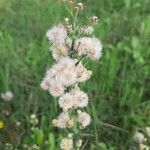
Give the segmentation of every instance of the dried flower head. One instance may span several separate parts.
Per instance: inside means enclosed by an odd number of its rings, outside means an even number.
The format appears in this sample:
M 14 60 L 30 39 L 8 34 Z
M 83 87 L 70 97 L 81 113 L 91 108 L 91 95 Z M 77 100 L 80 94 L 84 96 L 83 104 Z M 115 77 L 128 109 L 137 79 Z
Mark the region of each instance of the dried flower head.
M 64 112 L 60 114 L 56 120 L 55 118 L 52 122 L 55 127 L 62 128 L 67 128 L 68 124 L 68 123 L 70 120 L 68 113 L 64 113 Z
M 50 94 L 56 97 L 61 96 L 64 92 L 64 88 L 60 82 L 59 81 L 51 80 L 49 90 Z
M 137 131 L 134 136 L 134 138 L 135 142 L 140 143 L 144 142 L 145 140 L 143 133 Z
M 65 42 L 66 37 L 67 39 L 67 32 L 63 25 L 62 24 L 58 24 L 60 25 L 55 26 L 51 29 L 48 30 L 46 34 L 46 36 L 50 42 L 54 43 L 52 44 L 55 45 L 64 44 Z
M 68 47 L 64 44 L 60 44 L 58 45 L 59 44 L 51 46 L 52 52 L 52 57 L 57 61 L 64 57 L 68 55 L 68 51 L 69 51 Z
M 55 77 L 56 81 L 62 82 L 61 83 L 65 86 L 69 86 L 75 83 L 76 83 L 77 79 L 77 76 L 75 72 L 75 60 L 65 57 L 66 58 L 62 58 L 55 67 L 56 71 Z
M 13 93 L 10 91 L 6 91 L 5 93 L 1 93 L 1 98 L 5 101 L 11 101 L 13 97 Z
M 61 141 L 60 146 L 60 148 L 63 150 L 72 150 L 73 148 L 73 142 L 72 138 L 65 138 Z
M 76 67 L 76 71 L 78 79 L 77 78 L 78 82 L 84 82 L 90 78 L 92 74 L 92 71 L 86 69 L 82 64 L 83 63 L 79 63 Z
M 81 38 L 76 40 L 74 48 L 75 48 L 75 49 L 79 54 L 80 55 L 86 55 L 92 59 L 95 60 L 97 60 L 101 57 L 102 53 L 102 45 L 100 41 L 101 40 L 97 40 L 99 39 L 92 37 L 94 38 L 87 37 L 83 37 Z
M 77 3 L 77 6 L 75 7 L 78 11 L 83 10 L 83 3 L 79 2 L 81 3 Z
M 76 145 L 79 149 L 82 145 L 82 140 L 80 139 L 76 142 Z
M 55 63 L 48 69 L 42 82 L 41 81 L 41 86 L 44 90 L 49 91 L 50 94 L 55 97 L 58 97 L 58 101 L 59 107 L 63 110 L 58 117 L 52 121 L 53 126 L 60 128 L 69 128 L 65 131 L 69 131 L 73 130 L 73 134 L 68 134 L 68 136 L 61 141 L 60 146 L 61 150 L 71 150 L 75 148 L 79 149 L 82 145 L 82 140 L 78 138 L 77 134 L 80 130 L 80 127 L 83 128 L 89 125 L 91 121 L 90 115 L 77 109 L 81 109 L 87 106 L 89 100 L 88 96 L 85 92 L 81 91 L 79 87 L 79 83 L 87 80 L 92 76 L 92 71 L 89 70 L 82 64 L 84 58 L 88 57 L 93 60 L 97 60 L 101 57 L 102 51 L 102 46 L 101 41 L 94 37 L 89 37 L 93 32 L 93 27 L 86 25 L 81 26 L 78 24 L 79 18 L 78 20 L 78 15 L 83 9 L 83 3 L 79 2 L 75 0 L 56 0 L 62 4 L 66 5 L 66 8 L 70 15 L 70 19 L 68 18 L 64 18 L 63 23 L 52 27 L 52 28 L 47 31 L 46 35 L 51 44 L 50 47 Z M 98 22 L 98 17 L 94 16 L 91 19 L 92 23 L 95 24 Z M 32 116 L 31 119 L 36 120 L 36 116 Z M 73 140 L 74 136 L 76 141 L 73 145 Z M 82 37 L 83 35 L 88 37 Z
M 79 124 L 80 122 L 82 126 L 85 127 L 89 125 L 91 121 L 91 119 L 90 115 L 85 112 L 79 112 L 78 110 L 78 118 Z
M 87 34 L 92 34 L 94 30 L 93 27 L 89 26 L 82 26 L 79 30 L 80 33 Z
M 72 95 L 68 93 L 66 93 L 66 94 L 59 98 L 59 105 L 61 109 L 62 107 L 63 111 L 67 111 L 69 109 L 73 107 L 73 102 Z
M 94 24 L 98 23 L 99 21 L 98 17 L 96 16 L 92 16 L 91 18 L 91 22 Z
M 87 106 L 88 102 L 88 95 L 82 91 L 74 89 L 75 90 L 72 90 L 73 99 L 72 97 L 73 101 L 73 107 L 76 108 L 82 108 Z

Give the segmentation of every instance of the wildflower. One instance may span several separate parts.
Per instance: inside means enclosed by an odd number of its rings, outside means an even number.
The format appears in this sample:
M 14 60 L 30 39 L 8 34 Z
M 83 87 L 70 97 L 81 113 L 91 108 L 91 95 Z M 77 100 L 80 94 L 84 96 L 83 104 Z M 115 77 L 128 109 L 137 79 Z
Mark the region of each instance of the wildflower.
M 78 111 L 78 118 L 79 124 L 80 122 L 82 126 L 85 127 L 89 125 L 91 120 L 91 119 L 90 115 L 85 112 Z
M 55 26 L 51 29 L 48 30 L 46 34 L 47 37 L 49 41 L 53 43 L 55 45 L 64 44 L 65 42 L 66 37 L 67 39 L 67 32 L 63 25 L 62 24 L 58 24 L 60 25 Z
M 146 127 L 145 129 L 148 136 L 150 137 L 150 127 Z
M 51 46 L 52 52 L 52 57 L 57 61 L 61 59 L 63 57 L 67 56 L 68 54 L 68 47 L 64 44 L 60 44 L 62 45 L 55 45 Z
M 82 91 L 78 90 L 74 90 L 72 91 L 73 97 L 73 106 L 76 108 L 82 108 L 87 106 L 88 102 L 88 95 Z
M 55 77 L 56 81 L 62 82 L 61 83 L 65 86 L 69 86 L 75 83 L 76 83 L 77 79 L 77 76 L 75 72 L 75 60 L 71 59 L 67 57 L 63 58 L 53 67 L 57 70 L 56 71 Z
M 32 114 L 30 117 L 31 121 L 30 119 L 31 124 L 35 125 L 38 124 L 39 121 L 38 120 L 35 114 Z
M 134 136 L 134 138 L 135 142 L 140 143 L 144 142 L 145 140 L 143 133 L 137 131 Z
M 85 26 L 80 26 L 76 24 L 78 15 L 83 8 L 83 5 L 80 1 L 79 3 L 74 0 L 57 0 L 63 4 L 67 4 L 67 8 L 70 7 L 73 9 L 68 9 L 71 19 L 67 18 L 64 18 L 63 24 L 56 25 L 47 31 L 46 35 L 48 39 L 51 43 L 50 47 L 52 52 L 52 56 L 55 60 L 55 64 L 53 64 L 51 68 L 48 69 L 42 82 L 41 83 L 41 88 L 49 92 L 53 97 L 58 97 L 58 101 L 59 107 L 63 110 L 57 118 L 52 120 L 53 126 L 63 129 L 64 128 L 69 128 L 70 131 L 73 127 L 73 134 L 68 134 L 68 136 L 61 141 L 60 146 L 61 150 L 72 150 L 74 147 L 79 149 L 82 145 L 82 140 L 78 139 L 73 145 L 73 137 L 79 137 L 76 135 L 79 131 L 77 128 L 79 123 L 82 128 L 87 126 L 91 123 L 91 118 L 89 114 L 80 110 L 77 110 L 83 108 L 87 106 L 89 100 L 87 94 L 79 89 L 79 83 L 87 80 L 92 76 L 92 71 L 87 69 L 82 63 L 82 58 L 87 57 L 91 58 L 93 60 L 97 60 L 101 57 L 102 53 L 102 44 L 97 38 L 93 37 L 80 37 L 81 35 L 90 35 L 93 31 L 93 27 L 87 25 Z M 94 24 L 98 22 L 98 17 L 94 16 L 91 19 L 92 23 Z M 32 120 L 37 119 L 33 115 Z M 77 32 L 79 35 L 75 36 Z M 76 115 L 76 110 L 78 111 Z M 79 37 L 81 38 L 77 39 Z
M 55 118 L 52 122 L 55 127 L 62 128 L 67 128 L 68 123 L 70 119 L 68 114 L 63 112 L 63 113 L 60 114 L 56 120 Z
M 69 128 L 75 127 L 74 126 L 74 121 L 73 120 L 69 120 L 67 126 Z
M 72 95 L 68 93 L 66 93 L 66 94 L 59 98 L 59 106 L 64 110 L 62 111 L 67 111 L 69 109 L 73 107 L 73 102 Z
M 50 94 L 56 97 L 59 96 L 61 96 L 64 92 L 64 88 L 61 83 L 54 80 L 51 80 L 49 90 Z
M 45 77 L 41 83 L 41 85 L 40 85 L 43 90 L 49 90 L 50 84 L 50 80 L 49 79 Z
M 77 6 L 75 7 L 78 11 L 83 10 L 83 3 L 79 2 L 81 3 L 77 3 Z
M 78 82 L 84 82 L 90 78 L 92 74 L 92 71 L 86 69 L 82 64 L 83 63 L 79 63 L 76 67 L 76 71 L 77 75 L 78 79 L 77 77 Z
M 94 24 L 98 23 L 99 20 L 97 16 L 93 16 L 92 18 L 91 16 L 91 22 Z
M 81 38 L 76 40 L 75 45 L 75 47 L 74 47 L 77 52 L 80 54 L 78 55 L 86 55 L 92 59 L 95 60 L 97 60 L 101 57 L 102 53 L 102 47 L 101 43 L 98 39 L 93 37 L 94 38 L 87 37 L 83 37 Z
M 64 21 L 66 25 L 69 25 L 69 18 L 64 18 Z
M 94 30 L 93 27 L 89 26 L 82 26 L 79 30 L 80 33 L 87 34 L 91 34 L 93 31 Z
M 70 132 L 68 135 L 69 138 L 72 138 L 73 136 L 72 132 L 71 134 Z
M 76 145 L 79 149 L 82 145 L 82 140 L 80 139 L 76 142 Z
M 6 91 L 5 93 L 1 93 L 1 98 L 5 101 L 11 101 L 13 97 L 13 93 L 10 91 Z
M 4 123 L 1 119 L 0 122 L 0 129 L 4 128 Z
M 60 144 L 60 148 L 63 150 L 72 150 L 73 148 L 73 140 L 70 138 L 64 138 L 61 142 Z

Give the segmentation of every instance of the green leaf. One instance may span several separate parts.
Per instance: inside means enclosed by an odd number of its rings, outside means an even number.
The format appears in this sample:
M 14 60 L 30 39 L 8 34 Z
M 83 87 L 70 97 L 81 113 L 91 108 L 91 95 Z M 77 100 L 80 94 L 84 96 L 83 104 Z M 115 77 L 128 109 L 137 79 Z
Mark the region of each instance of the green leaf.
M 49 150 L 56 150 L 55 143 L 55 138 L 53 133 L 50 133 L 48 137 L 49 146 Z
M 38 129 L 36 131 L 35 129 L 34 137 L 35 143 L 39 145 L 41 145 L 43 143 L 44 139 L 44 134 L 42 130 Z

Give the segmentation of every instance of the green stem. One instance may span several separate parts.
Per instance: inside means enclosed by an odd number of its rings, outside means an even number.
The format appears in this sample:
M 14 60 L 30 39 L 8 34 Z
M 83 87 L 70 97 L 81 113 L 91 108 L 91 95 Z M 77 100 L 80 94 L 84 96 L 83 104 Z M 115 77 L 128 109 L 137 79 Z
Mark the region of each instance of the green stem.
M 99 121 L 99 123 L 103 126 L 114 129 L 120 131 L 127 133 L 128 133 L 130 132 L 126 130 L 111 124 Z

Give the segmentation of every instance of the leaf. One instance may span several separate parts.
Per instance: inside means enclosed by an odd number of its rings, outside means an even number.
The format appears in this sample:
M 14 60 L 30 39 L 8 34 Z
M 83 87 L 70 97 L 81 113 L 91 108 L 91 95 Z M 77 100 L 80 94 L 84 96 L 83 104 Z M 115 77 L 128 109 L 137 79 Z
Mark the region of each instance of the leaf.
M 41 145 L 43 143 L 44 139 L 44 134 L 42 130 L 38 129 L 36 131 L 35 129 L 34 137 L 35 143 L 39 145 Z
M 56 150 L 55 145 L 55 138 L 53 133 L 50 133 L 48 137 L 49 146 L 49 150 Z

